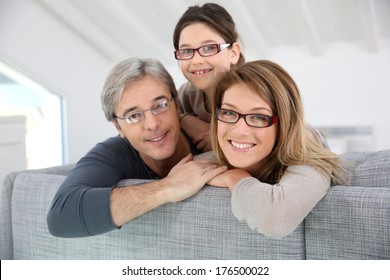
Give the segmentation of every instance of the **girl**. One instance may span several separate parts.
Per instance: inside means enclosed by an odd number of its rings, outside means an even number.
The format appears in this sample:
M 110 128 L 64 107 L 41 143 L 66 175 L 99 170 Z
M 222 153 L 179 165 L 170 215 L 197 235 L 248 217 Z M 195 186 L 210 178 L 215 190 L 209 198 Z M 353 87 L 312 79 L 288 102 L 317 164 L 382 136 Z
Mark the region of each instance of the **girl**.
M 328 191 L 331 180 L 337 183 L 345 183 L 348 178 L 340 159 L 317 141 L 305 126 L 303 106 L 299 91 L 295 83 L 285 70 L 278 65 L 269 61 L 261 60 L 247 63 L 228 73 L 223 77 L 217 87 L 213 102 L 213 115 L 211 121 L 213 151 L 218 161 L 229 166 L 229 170 L 213 179 L 210 184 L 229 188 L 232 192 L 232 211 L 239 220 L 246 221 L 249 226 L 270 237 L 283 237 L 292 232 Z
M 208 3 L 201 6 L 196 5 L 189 7 L 179 20 L 174 31 L 173 37 L 173 41 L 175 49 L 175 57 L 179 62 L 180 67 L 183 74 L 189 82 L 185 84 L 179 89 L 178 96 L 181 113 L 181 127 L 189 136 L 197 146 L 199 150 L 207 151 L 211 149 L 210 139 L 209 135 L 210 125 L 209 125 L 211 114 L 209 102 L 214 94 L 216 86 L 223 74 L 233 66 L 242 64 L 245 60 L 241 52 L 241 48 L 238 42 L 238 34 L 235 28 L 235 24 L 230 14 L 222 7 L 216 4 Z

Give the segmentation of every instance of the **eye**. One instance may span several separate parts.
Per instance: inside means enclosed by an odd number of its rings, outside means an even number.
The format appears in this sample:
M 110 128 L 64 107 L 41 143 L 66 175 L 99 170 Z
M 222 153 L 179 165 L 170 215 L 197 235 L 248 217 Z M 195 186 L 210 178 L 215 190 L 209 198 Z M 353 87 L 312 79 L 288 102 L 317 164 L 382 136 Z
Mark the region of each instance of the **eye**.
M 221 111 L 221 115 L 228 116 L 235 116 L 237 115 L 236 112 L 230 110 L 226 110 L 222 109 Z
M 260 114 L 252 114 L 254 115 L 250 115 L 250 119 L 252 123 L 265 124 L 269 123 L 268 122 L 268 118 L 269 120 L 268 116 Z
M 231 110 L 220 109 L 218 118 L 219 118 L 226 121 L 231 121 L 233 122 L 237 120 L 238 116 L 239 115 L 235 112 Z
M 192 49 L 181 49 L 183 50 L 179 50 L 179 54 L 183 56 L 187 56 L 192 55 L 193 51 Z
M 207 45 L 202 47 L 202 51 L 205 53 L 213 53 L 215 52 L 217 47 L 215 46 L 217 45 Z
M 167 107 L 168 105 L 168 101 L 163 101 L 161 102 L 156 104 L 155 107 L 157 109 L 163 109 Z
M 169 104 L 167 100 L 160 102 L 154 105 L 153 107 L 153 111 L 158 112 L 156 113 L 164 111 L 169 107 Z
M 144 113 L 140 111 L 141 112 L 136 112 L 128 114 L 125 118 L 126 119 L 130 122 L 133 123 L 131 122 L 136 122 L 142 119 L 144 114 Z

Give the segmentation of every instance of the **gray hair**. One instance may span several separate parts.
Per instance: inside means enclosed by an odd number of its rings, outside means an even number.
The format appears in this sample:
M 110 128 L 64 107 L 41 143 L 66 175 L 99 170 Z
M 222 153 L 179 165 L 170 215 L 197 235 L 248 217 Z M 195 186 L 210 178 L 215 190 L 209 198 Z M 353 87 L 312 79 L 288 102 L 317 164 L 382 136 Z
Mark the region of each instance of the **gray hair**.
M 122 95 L 124 88 L 130 83 L 138 81 L 146 76 L 150 76 L 155 79 L 164 83 L 171 93 L 174 100 L 176 99 L 177 91 L 173 79 L 161 62 L 155 59 L 147 58 L 130 58 L 119 63 L 111 70 L 106 79 L 102 90 L 101 97 L 102 108 L 106 118 L 109 122 L 114 119 L 115 109 Z

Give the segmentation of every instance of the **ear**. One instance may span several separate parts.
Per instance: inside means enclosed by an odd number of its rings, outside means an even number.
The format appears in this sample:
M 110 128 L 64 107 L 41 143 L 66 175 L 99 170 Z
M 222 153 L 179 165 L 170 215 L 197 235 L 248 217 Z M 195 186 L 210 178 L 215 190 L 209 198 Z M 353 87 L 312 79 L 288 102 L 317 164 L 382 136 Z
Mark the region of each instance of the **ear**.
M 123 133 L 121 128 L 119 124 L 116 120 L 113 120 L 111 121 L 119 133 L 122 138 L 125 138 L 125 135 Z
M 230 60 L 232 65 L 233 65 L 237 64 L 238 60 L 239 60 L 241 52 L 241 47 L 239 43 L 238 42 L 234 42 L 231 48 L 231 56 Z

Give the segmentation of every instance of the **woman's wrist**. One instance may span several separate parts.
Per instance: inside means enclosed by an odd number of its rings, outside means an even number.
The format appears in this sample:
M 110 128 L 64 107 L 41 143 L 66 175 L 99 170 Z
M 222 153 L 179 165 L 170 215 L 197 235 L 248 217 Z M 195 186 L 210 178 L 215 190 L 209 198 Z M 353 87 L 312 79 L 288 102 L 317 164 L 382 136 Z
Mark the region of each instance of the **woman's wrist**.
M 227 179 L 227 185 L 231 192 L 233 191 L 239 181 L 244 178 L 249 177 L 253 177 L 247 171 L 240 169 L 233 169 L 228 171 L 229 173 L 229 175 Z

